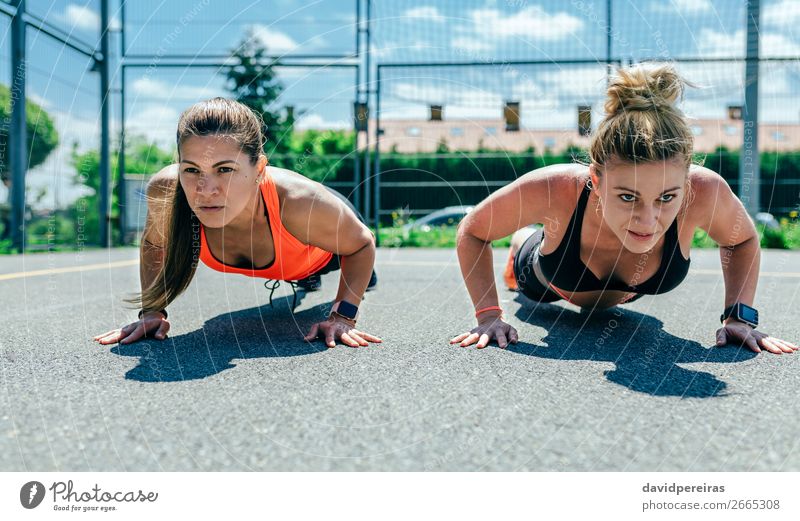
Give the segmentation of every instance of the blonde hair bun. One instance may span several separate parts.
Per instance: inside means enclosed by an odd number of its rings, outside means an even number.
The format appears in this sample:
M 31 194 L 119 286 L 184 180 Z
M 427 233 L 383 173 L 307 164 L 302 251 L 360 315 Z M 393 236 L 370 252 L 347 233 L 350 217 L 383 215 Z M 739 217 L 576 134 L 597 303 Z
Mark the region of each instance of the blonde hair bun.
M 688 169 L 691 162 L 694 139 L 683 113 L 675 105 L 682 96 L 685 86 L 694 86 L 679 75 L 673 65 L 666 63 L 646 63 L 618 70 L 616 75 L 611 79 L 605 104 L 606 115 L 600 122 L 591 139 L 589 153 L 592 163 L 602 166 L 613 157 L 628 162 L 656 161 L 680 157 Z
M 624 111 L 641 111 L 671 109 L 678 110 L 675 106 L 677 101 L 681 99 L 687 82 L 682 78 L 671 64 L 661 63 L 644 63 L 632 67 L 618 70 L 611 80 L 607 92 L 607 98 L 604 107 L 607 115 L 611 116 Z

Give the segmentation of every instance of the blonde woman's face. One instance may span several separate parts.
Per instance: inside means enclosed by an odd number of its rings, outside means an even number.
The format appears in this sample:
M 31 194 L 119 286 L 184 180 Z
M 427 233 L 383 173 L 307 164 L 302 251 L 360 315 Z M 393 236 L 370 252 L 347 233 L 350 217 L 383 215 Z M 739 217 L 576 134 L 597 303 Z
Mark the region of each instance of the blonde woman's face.
M 669 160 L 635 164 L 617 161 L 607 164 L 600 176 L 593 166 L 590 170 L 595 191 L 600 198 L 600 207 L 604 221 L 620 240 L 625 248 L 634 253 L 644 253 L 652 249 L 677 217 L 686 196 L 688 173 L 685 164 L 676 160 Z
M 232 138 L 224 136 L 193 136 L 184 140 L 180 147 L 179 179 L 190 206 L 202 224 L 210 228 L 220 228 L 234 221 L 237 217 L 248 218 L 244 213 L 246 209 L 253 209 L 259 192 L 260 175 L 266 166 L 266 159 L 262 155 L 256 165 L 252 165 L 249 157 Z

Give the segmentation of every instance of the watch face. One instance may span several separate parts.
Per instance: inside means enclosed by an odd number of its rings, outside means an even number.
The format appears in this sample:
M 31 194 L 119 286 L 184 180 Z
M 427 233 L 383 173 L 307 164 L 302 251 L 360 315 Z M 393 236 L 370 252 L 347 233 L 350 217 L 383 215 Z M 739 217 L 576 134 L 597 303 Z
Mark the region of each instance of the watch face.
M 338 313 L 349 318 L 354 319 L 358 311 L 358 307 L 346 301 L 340 301 L 337 309 L 337 313 Z
M 744 305 L 739 305 L 739 314 L 740 318 L 748 322 L 754 323 L 758 323 L 758 312 L 754 308 Z

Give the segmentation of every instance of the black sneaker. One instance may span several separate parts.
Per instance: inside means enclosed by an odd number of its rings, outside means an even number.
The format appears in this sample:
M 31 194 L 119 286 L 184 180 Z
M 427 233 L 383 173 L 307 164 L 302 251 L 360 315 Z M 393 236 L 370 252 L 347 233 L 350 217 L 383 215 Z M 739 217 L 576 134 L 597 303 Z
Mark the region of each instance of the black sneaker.
M 311 292 L 319 290 L 321 287 L 321 276 L 317 274 L 313 274 L 308 277 L 297 281 L 297 286 L 306 292 Z
M 377 284 L 377 276 L 374 270 L 371 275 L 371 277 L 366 290 L 367 291 L 374 289 Z

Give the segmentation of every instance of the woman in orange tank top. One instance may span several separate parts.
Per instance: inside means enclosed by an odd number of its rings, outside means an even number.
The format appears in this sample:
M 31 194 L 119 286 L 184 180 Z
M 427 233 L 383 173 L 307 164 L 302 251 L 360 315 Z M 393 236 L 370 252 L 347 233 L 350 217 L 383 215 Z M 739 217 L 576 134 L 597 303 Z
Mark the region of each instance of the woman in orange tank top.
M 268 167 L 263 148 L 262 120 L 243 104 L 222 97 L 195 104 L 183 113 L 178 124 L 177 139 L 180 164 L 165 168 L 148 182 L 148 212 L 140 251 L 142 295 L 130 302 L 142 305 L 138 321 L 95 337 L 101 344 L 128 343 L 144 338 L 164 339 L 169 329 L 166 308 L 191 282 L 199 261 L 218 271 L 281 281 L 302 281 L 341 267 L 341 280 L 335 302 L 327 320 L 312 325 L 304 340 L 324 339 L 329 348 L 339 342 L 355 347 L 382 340 L 356 328 L 359 304 L 374 275 L 375 243 L 373 234 L 350 206 L 322 185 L 291 171 Z

